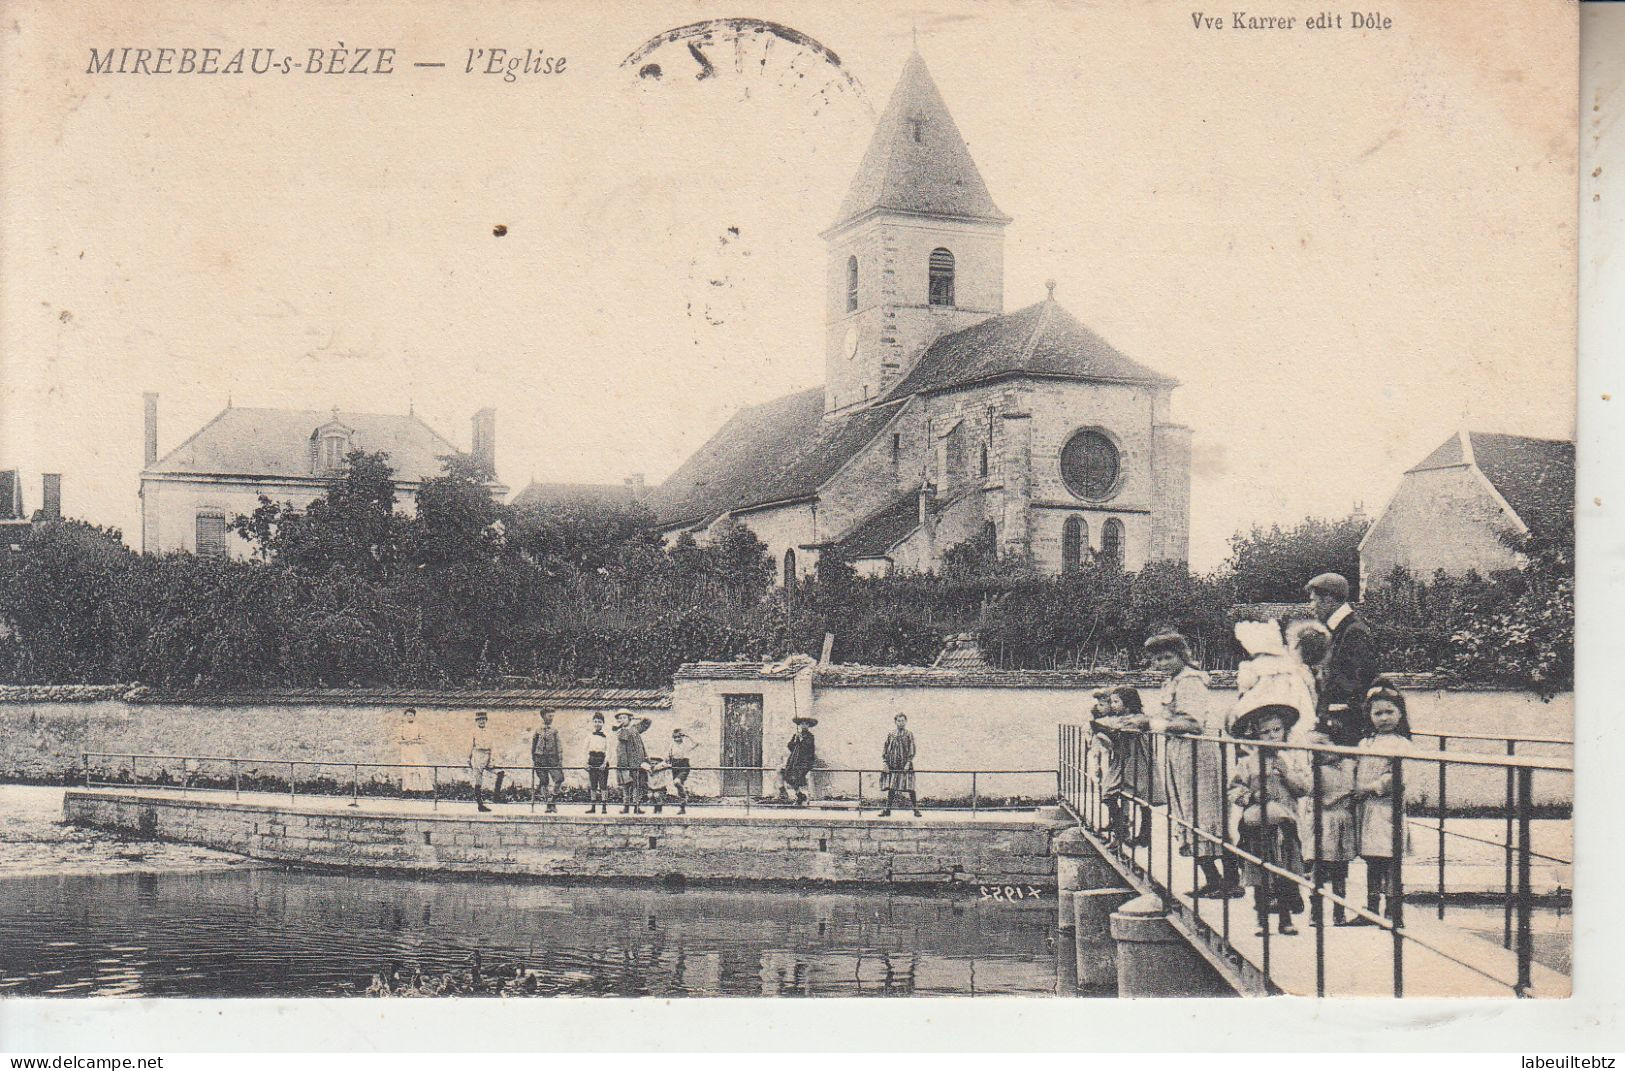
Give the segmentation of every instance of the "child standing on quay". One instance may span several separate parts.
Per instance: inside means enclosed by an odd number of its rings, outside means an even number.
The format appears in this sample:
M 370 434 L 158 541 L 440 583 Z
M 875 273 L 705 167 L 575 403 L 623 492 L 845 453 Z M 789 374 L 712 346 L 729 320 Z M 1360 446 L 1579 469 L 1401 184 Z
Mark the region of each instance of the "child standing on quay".
M 1359 852 L 1366 864 L 1366 892 L 1367 910 L 1377 915 L 1380 897 L 1386 897 L 1386 912 L 1392 914 L 1394 894 L 1399 891 L 1399 871 L 1408 842 L 1404 829 L 1403 800 L 1399 817 L 1402 831 L 1397 846 L 1393 835 L 1392 776 L 1392 757 L 1414 753 L 1405 699 L 1396 687 L 1380 682 L 1367 693 L 1365 711 L 1370 727 L 1369 734 L 1356 746 L 1372 754 L 1357 759 L 1354 789 L 1358 804 L 1358 826 Z M 1362 918 L 1354 924 L 1373 924 Z
M 1185 738 L 1197 735 L 1216 737 L 1225 733 L 1225 718 L 1212 701 L 1208 676 L 1196 666 L 1186 637 L 1172 632 L 1157 634 L 1144 641 L 1154 669 L 1169 676 L 1160 694 L 1160 709 L 1150 726 L 1166 733 L 1164 745 L 1164 782 L 1171 814 L 1180 825 L 1181 854 L 1197 859 L 1206 883 L 1192 894 L 1196 897 L 1232 898 L 1244 895 L 1235 875 L 1234 859 L 1225 855 L 1221 843 L 1227 832 L 1224 808 L 1225 788 L 1222 771 L 1221 743 Z
M 608 814 L 607 797 L 610 745 L 610 738 L 605 732 L 605 720 L 603 715 L 594 713 L 591 720 L 592 730 L 588 737 L 587 748 L 587 764 L 589 780 L 590 806 L 588 814 L 596 813 L 602 806 L 602 813 Z
M 1353 859 L 1357 848 L 1354 807 L 1355 760 L 1351 757 L 1317 752 L 1304 752 L 1293 755 L 1286 768 L 1293 789 L 1301 798 L 1299 806 L 1299 826 L 1303 856 L 1311 865 L 1312 880 L 1318 889 L 1329 885 L 1332 893 L 1340 898 L 1346 896 L 1349 861 Z M 1301 738 L 1302 743 L 1314 745 L 1331 745 L 1331 737 L 1317 726 Z M 1346 925 L 1346 908 L 1340 903 L 1333 903 L 1332 924 Z M 1312 908 L 1312 920 L 1318 923 L 1324 915 L 1322 899 L 1316 895 Z M 1318 847 L 1316 837 L 1317 798 L 1320 823 Z

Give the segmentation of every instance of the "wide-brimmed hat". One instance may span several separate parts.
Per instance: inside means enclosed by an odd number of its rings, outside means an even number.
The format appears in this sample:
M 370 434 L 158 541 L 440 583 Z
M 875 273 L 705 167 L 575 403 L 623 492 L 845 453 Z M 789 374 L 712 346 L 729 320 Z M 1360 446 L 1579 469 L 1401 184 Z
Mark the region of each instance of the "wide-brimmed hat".
M 806 726 L 810 728 L 818 724 L 818 719 L 807 716 L 797 716 L 792 719 L 793 724 Z
M 1241 738 L 1254 738 L 1260 722 L 1272 718 L 1277 718 L 1282 722 L 1284 730 L 1289 733 L 1300 718 L 1300 712 L 1296 707 L 1284 704 L 1266 704 L 1247 711 L 1236 718 L 1230 730 L 1232 735 Z

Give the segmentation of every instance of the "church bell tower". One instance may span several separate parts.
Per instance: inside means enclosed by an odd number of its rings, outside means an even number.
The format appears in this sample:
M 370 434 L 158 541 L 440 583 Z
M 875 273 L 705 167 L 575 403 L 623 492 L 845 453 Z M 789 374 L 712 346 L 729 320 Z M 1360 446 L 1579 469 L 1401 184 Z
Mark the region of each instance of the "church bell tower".
M 841 413 L 882 398 L 901 380 L 934 339 L 1003 312 L 1003 232 L 1010 219 L 997 209 L 917 49 L 910 56 L 832 226 L 821 235 L 827 243 L 825 413 Z

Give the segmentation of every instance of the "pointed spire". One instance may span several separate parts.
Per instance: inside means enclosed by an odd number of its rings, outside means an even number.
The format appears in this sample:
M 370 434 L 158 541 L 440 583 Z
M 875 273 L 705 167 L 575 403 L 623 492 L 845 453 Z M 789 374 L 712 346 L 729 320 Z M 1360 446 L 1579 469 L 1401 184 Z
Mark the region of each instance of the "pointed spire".
M 838 213 L 836 228 L 880 210 L 1008 224 L 1009 218 L 998 210 L 917 48 L 907 59 L 898 83 L 878 123 L 864 157 Z

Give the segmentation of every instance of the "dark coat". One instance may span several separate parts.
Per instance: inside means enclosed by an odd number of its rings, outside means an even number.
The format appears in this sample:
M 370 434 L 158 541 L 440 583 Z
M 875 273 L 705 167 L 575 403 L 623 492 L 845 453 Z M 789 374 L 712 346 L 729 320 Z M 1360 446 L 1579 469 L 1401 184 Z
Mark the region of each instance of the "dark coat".
M 1339 746 L 1355 746 L 1365 734 L 1363 707 L 1366 693 L 1377 675 L 1377 655 L 1375 641 L 1370 628 L 1357 613 L 1351 612 L 1332 633 L 1329 655 L 1321 672 L 1317 712 L 1323 731 Z

